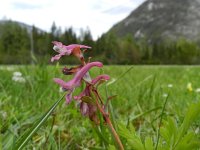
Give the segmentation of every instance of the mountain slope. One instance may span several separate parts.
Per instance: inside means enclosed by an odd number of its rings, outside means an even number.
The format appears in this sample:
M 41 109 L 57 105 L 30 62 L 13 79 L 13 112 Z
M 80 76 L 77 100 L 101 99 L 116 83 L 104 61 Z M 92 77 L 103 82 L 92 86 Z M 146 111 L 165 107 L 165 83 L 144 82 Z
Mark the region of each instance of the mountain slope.
M 179 38 L 183 37 L 187 39 L 196 41 L 200 39 L 200 0 L 147 0 L 135 10 L 126 18 L 112 27 L 110 31 L 115 32 L 119 37 L 129 34 L 133 35 L 137 39 L 145 37 L 148 41 L 152 41 L 169 38 L 170 39 L 175 40 Z
M 33 26 L 17 21 L 9 20 L 0 20 L 0 25 L 3 25 L 8 23 L 15 24 L 19 25 L 21 28 L 25 28 L 26 29 L 28 33 L 30 33 L 33 27 Z M 42 30 L 36 27 L 34 27 L 38 30 L 36 31 L 43 33 L 41 32 L 46 32 Z

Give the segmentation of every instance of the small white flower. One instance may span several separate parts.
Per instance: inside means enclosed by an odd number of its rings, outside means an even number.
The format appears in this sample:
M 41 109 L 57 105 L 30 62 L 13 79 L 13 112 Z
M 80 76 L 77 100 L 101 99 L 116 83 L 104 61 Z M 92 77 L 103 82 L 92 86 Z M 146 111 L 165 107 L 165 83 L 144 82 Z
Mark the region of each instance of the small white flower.
M 17 71 L 18 72 L 14 72 L 13 75 L 12 80 L 16 82 L 24 83 L 26 81 L 24 77 L 22 77 L 22 73 Z
M 17 77 L 21 77 L 22 75 L 22 73 L 20 72 L 15 72 L 14 71 L 13 76 Z
M 164 92 L 163 97 L 167 97 L 168 95 L 169 94 L 165 93 Z
M 200 129 L 199 128 L 198 126 L 195 130 L 195 134 L 198 134 Z
M 26 81 L 25 78 L 18 76 L 20 77 L 16 76 L 14 76 L 13 75 L 12 80 L 17 82 L 24 83 Z
M 173 84 L 168 84 L 168 88 L 172 88 L 173 86 Z
M 198 93 L 200 93 L 200 88 L 197 88 L 196 91 Z

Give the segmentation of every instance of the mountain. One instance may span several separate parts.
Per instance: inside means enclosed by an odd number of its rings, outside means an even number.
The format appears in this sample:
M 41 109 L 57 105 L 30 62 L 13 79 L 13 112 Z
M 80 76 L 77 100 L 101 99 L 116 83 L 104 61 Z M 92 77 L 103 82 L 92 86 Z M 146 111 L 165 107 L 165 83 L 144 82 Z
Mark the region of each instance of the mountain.
M 27 29 L 28 33 L 30 33 L 32 29 L 33 26 L 31 25 L 26 24 L 18 21 L 8 20 L 0 20 L 0 25 L 2 25 L 8 23 L 16 24 L 23 28 Z M 38 30 L 37 31 L 42 33 L 44 32 L 46 32 L 41 29 L 37 27 L 34 27 Z
M 116 33 L 119 37 L 123 37 L 127 34 L 130 34 L 137 39 L 145 38 L 150 42 L 154 41 L 163 40 L 167 39 L 176 40 L 183 37 L 188 40 L 196 41 L 200 40 L 200 0 L 147 0 L 136 9 L 130 13 L 130 15 L 112 27 L 109 31 Z

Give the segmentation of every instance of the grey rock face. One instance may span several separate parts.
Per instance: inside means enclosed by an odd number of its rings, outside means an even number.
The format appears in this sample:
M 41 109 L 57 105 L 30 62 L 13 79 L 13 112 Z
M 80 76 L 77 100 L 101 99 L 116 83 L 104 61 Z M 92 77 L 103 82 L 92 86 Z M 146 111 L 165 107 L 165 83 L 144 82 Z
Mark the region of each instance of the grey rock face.
M 196 41 L 200 39 L 200 0 L 147 0 L 135 10 L 127 17 L 125 19 L 113 26 L 110 31 L 114 31 L 118 36 L 124 36 L 127 34 L 133 35 L 136 39 L 145 38 L 150 41 L 160 40 L 168 38 L 169 39 L 175 40 L 182 37 L 187 38 L 185 39 Z

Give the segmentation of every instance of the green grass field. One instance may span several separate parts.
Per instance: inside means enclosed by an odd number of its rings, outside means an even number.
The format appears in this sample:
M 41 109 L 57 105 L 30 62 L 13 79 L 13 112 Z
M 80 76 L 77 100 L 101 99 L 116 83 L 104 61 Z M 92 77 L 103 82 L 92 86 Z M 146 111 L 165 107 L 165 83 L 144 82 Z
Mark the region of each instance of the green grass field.
M 165 139 L 164 134 L 159 134 L 162 126 L 167 126 L 165 122 L 170 123 L 170 118 L 175 121 L 178 127 L 181 125 L 191 104 L 200 102 L 200 66 L 134 66 L 130 69 L 131 66 L 106 66 L 102 69 L 94 68 L 90 70 L 91 76 L 103 73 L 110 75 L 111 80 L 107 82 L 107 86 L 103 85 L 100 88 L 100 93 L 105 100 L 107 96 L 118 95 L 111 101 L 114 121 L 116 126 L 123 124 L 125 126 L 132 125 L 135 129 L 135 133 L 141 140 L 144 144 L 146 137 L 150 137 L 155 148 L 157 143 L 161 145 L 165 145 Z M 71 77 L 62 75 L 61 70 L 62 66 L 0 66 L 0 107 L 1 145 L 3 149 L 9 149 L 17 139 L 28 129 L 33 125 L 35 121 L 41 117 L 64 93 L 59 91 L 59 86 L 52 81 L 53 77 L 59 77 L 67 80 Z M 106 149 L 104 144 L 99 137 L 89 119 L 85 117 L 81 116 L 77 104 L 73 101 L 70 105 L 66 105 L 64 98 L 52 115 L 30 140 L 27 145 L 26 149 L 86 149 L 88 148 L 93 149 Z M 200 133 L 199 129 L 200 125 L 200 115 L 197 114 L 198 118 L 193 120 L 183 135 L 190 131 L 197 140 L 200 141 Z M 23 77 L 25 78 L 25 82 L 12 81 L 13 73 L 17 71 L 21 72 Z M 123 143 L 126 143 L 127 149 L 132 149 L 129 141 L 122 134 L 126 132 L 119 128 L 117 131 L 119 132 Z M 110 142 L 108 148 L 113 149 L 114 144 Z M 79 92 L 84 87 L 81 87 L 75 91 L 75 94 Z M 109 135 L 106 129 L 102 135 Z M 107 140 L 111 142 L 111 136 L 107 136 Z M 173 149 L 180 148 L 175 145 Z M 165 102 L 165 107 L 163 108 Z

